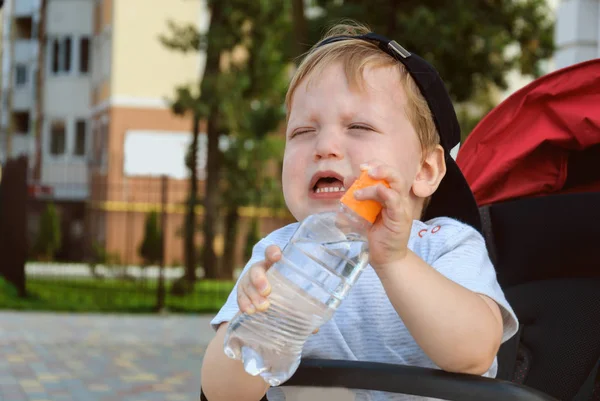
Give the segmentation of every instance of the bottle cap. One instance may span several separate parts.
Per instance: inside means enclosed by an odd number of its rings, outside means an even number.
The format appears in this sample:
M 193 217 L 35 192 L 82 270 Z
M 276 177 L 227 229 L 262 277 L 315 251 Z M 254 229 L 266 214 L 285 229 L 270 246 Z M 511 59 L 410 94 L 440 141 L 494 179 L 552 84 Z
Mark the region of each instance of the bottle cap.
M 389 188 L 389 184 L 384 180 L 376 180 L 370 177 L 367 170 L 363 170 L 358 178 L 341 198 L 341 202 L 344 204 L 356 213 L 371 223 L 373 223 L 379 214 L 383 206 L 378 202 L 374 200 L 362 200 L 360 201 L 354 198 L 354 193 L 356 190 L 375 185 L 381 183 Z

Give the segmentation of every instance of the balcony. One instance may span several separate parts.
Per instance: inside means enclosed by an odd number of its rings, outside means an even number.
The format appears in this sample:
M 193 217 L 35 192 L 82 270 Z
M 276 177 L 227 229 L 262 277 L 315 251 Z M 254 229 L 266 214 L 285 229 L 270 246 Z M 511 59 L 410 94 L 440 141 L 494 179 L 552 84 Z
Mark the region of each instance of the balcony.
M 35 143 L 34 138 L 26 133 L 16 132 L 11 137 L 11 157 L 15 158 L 22 155 L 29 156 L 33 155 L 35 148 Z M 6 148 L 5 150 L 6 140 L 6 134 L 0 134 L 0 142 L 3 146 L 0 146 L 0 160 L 5 160 L 6 154 L 5 156 Z
M 39 9 L 40 4 L 40 0 L 19 0 L 14 2 L 14 15 L 17 17 L 24 17 L 33 15 L 36 10 Z
M 87 162 L 84 160 L 77 161 L 73 160 L 50 160 L 45 157 L 42 166 L 42 176 L 41 183 L 52 188 L 52 191 L 56 199 L 64 200 L 79 201 L 87 199 L 89 194 L 88 181 L 88 171 Z
M 34 62 L 37 58 L 38 46 L 37 41 L 29 39 L 16 39 L 14 47 L 14 61 L 18 63 L 30 63 Z
M 33 90 L 30 81 L 26 84 L 21 86 L 16 87 L 13 91 L 13 110 L 18 111 L 30 111 L 34 104 L 33 94 Z

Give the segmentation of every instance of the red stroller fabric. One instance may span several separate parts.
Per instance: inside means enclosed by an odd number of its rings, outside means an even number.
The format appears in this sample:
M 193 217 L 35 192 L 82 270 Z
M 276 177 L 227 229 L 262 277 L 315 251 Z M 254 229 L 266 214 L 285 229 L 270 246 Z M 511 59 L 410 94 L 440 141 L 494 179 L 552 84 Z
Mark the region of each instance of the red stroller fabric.
M 519 198 L 538 196 L 563 192 L 600 190 L 600 179 L 575 188 L 566 189 L 565 184 L 568 174 L 569 159 L 574 153 L 583 151 L 600 143 L 600 58 L 564 68 L 539 78 L 512 95 L 494 109 L 476 126 L 458 152 L 457 162 L 470 185 L 479 206 Z M 600 172 L 600 158 L 595 168 Z

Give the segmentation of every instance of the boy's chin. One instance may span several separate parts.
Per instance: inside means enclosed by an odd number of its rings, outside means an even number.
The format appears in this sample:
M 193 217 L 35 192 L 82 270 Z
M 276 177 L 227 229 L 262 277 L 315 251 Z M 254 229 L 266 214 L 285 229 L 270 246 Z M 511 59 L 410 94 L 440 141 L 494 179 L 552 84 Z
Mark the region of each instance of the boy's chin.
M 307 215 L 324 212 L 334 212 L 339 209 L 340 201 L 339 199 L 328 199 L 326 200 L 313 200 L 308 204 L 306 209 L 307 211 Z

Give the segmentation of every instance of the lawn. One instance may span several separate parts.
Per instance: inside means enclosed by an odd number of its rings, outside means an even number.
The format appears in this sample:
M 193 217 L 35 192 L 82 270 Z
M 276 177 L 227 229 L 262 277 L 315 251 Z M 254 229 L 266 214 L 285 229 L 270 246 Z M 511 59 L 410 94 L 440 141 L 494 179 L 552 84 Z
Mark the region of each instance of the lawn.
M 157 281 L 144 280 L 132 281 L 118 279 L 70 278 L 31 277 L 27 279 L 27 285 L 28 297 L 24 299 L 18 297 L 15 288 L 0 278 L 0 309 L 84 312 L 108 312 L 147 313 L 155 311 L 157 295 Z M 202 280 L 196 283 L 194 291 L 184 296 L 177 296 L 170 294 L 171 283 L 167 283 L 167 289 L 165 297 L 166 309 L 171 312 L 186 313 L 212 313 L 217 311 L 225 302 L 235 282 Z

